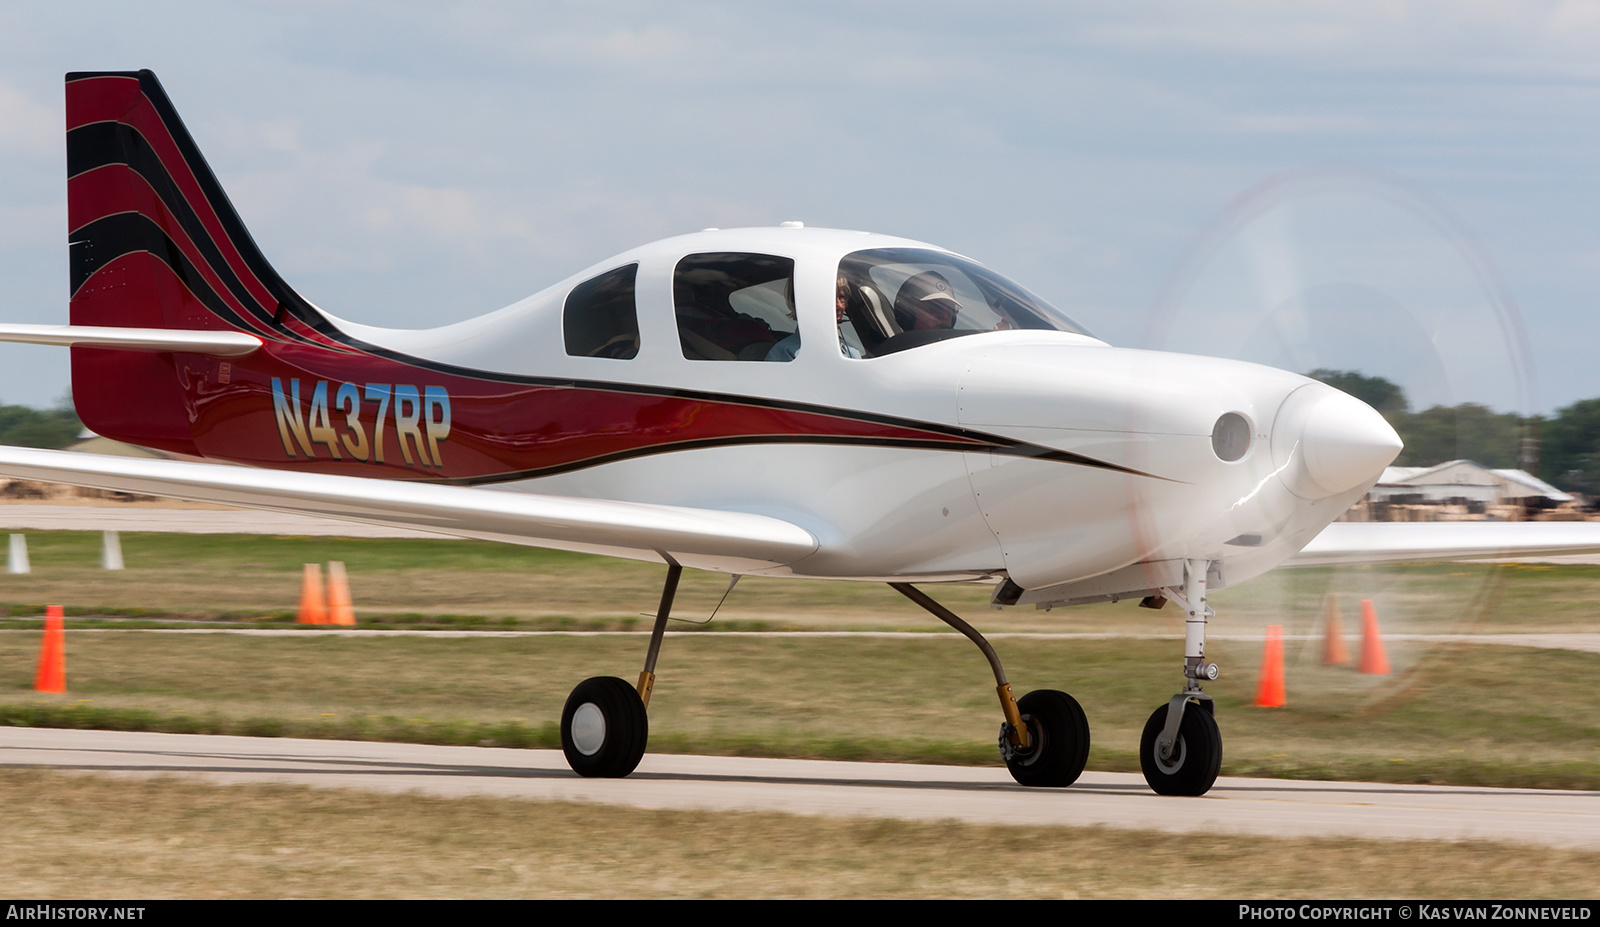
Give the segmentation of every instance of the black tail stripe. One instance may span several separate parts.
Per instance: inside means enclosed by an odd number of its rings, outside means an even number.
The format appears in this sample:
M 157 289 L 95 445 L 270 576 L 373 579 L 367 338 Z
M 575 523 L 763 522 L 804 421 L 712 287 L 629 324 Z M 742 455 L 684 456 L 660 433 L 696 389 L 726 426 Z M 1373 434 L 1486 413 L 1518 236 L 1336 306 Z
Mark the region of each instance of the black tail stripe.
M 250 234 L 153 73 L 147 70 L 140 72 L 141 91 L 152 106 L 174 142 L 181 156 L 222 227 L 248 268 L 270 291 L 280 294 L 289 287 L 267 261 Z
M 143 94 L 166 129 L 211 210 L 246 269 L 273 296 L 272 305 L 263 306 L 239 278 L 232 263 L 223 259 L 220 247 L 152 148 L 133 127 L 120 123 L 97 123 L 79 127 L 69 133 L 69 177 L 102 164 L 123 162 L 146 179 L 204 253 L 205 258 L 253 316 L 269 327 L 283 329 L 274 319 L 279 306 L 308 327 L 328 335 L 334 327 L 290 287 L 263 256 L 152 72 L 142 71 L 138 73 Z M 69 75 L 69 80 L 98 76 L 133 76 L 115 72 L 108 75 Z M 80 132 L 84 145 L 72 143 Z M 284 335 L 305 341 L 289 331 Z
M 93 273 L 128 253 L 147 252 L 165 264 L 179 281 L 210 311 L 221 320 L 241 330 L 248 331 L 252 328 L 219 296 L 177 244 L 150 219 L 142 214 L 130 212 L 116 214 L 91 222 L 79 230 L 73 238 L 72 291 L 75 295 Z
M 101 166 L 116 163 L 126 163 L 125 148 L 119 136 L 118 129 L 121 124 L 112 122 L 97 122 L 71 129 L 67 133 L 67 175 L 69 179 Z
M 125 165 L 147 183 L 183 229 L 217 277 L 246 311 L 266 326 L 272 326 L 272 307 L 263 306 L 237 275 L 208 230 L 148 143 L 136 129 L 119 123 L 97 123 L 74 130 L 68 134 L 68 152 L 74 152 L 80 140 L 85 142 L 77 164 L 85 170 L 112 165 Z M 74 271 L 74 291 L 80 281 Z
M 337 330 L 281 277 L 264 256 L 245 226 L 153 72 L 139 71 L 141 89 L 170 135 L 227 236 L 250 271 L 277 300 L 287 313 L 318 332 L 330 336 Z M 265 307 L 270 316 L 279 306 Z

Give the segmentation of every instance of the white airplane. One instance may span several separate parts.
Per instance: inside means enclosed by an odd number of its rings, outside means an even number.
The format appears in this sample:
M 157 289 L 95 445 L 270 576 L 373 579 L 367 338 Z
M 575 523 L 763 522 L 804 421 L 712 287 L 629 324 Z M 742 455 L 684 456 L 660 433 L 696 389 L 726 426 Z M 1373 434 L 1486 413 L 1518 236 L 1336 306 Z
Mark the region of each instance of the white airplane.
M 71 345 L 74 402 L 85 425 L 101 435 L 231 467 L 0 447 L 0 474 L 429 530 L 443 534 L 662 562 L 668 573 L 640 680 L 589 678 L 574 689 L 560 719 L 564 752 L 584 776 L 628 776 L 644 753 L 655 664 L 681 570 L 885 582 L 973 640 L 992 665 L 1004 719 L 999 748 L 1015 780 L 1027 786 L 1069 786 L 1084 769 L 1091 735 L 1082 709 L 1068 693 L 1043 689 L 1015 698 L 1000 661 L 983 636 L 912 583 L 991 582 L 996 605 L 1041 607 L 1133 598 L 1156 608 L 1171 599 L 1187 612 L 1181 689 L 1152 714 L 1141 739 L 1142 769 L 1157 793 L 1200 796 L 1215 782 L 1222 742 L 1203 683 L 1218 674 L 1204 656 L 1208 590 L 1246 580 L 1281 564 L 1600 549 L 1589 525 L 1522 525 L 1538 532 L 1462 538 L 1401 532 L 1373 540 L 1323 530 L 1369 489 L 1402 445 L 1382 416 L 1346 394 L 1292 373 L 1237 361 L 1109 347 L 1016 283 L 972 260 L 925 243 L 867 233 L 800 227 L 707 230 L 650 244 L 603 261 L 522 301 L 479 318 L 424 331 L 391 330 L 340 320 L 299 297 L 262 257 L 151 71 L 67 74 L 71 325 L 0 325 L 0 340 Z

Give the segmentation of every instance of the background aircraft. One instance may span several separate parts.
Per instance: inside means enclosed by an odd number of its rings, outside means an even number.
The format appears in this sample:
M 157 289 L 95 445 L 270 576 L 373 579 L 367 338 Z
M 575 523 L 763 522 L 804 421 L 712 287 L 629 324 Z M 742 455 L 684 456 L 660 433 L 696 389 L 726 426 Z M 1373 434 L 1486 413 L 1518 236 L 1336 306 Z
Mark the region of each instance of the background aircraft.
M 626 251 L 498 312 L 441 328 L 408 332 L 342 321 L 298 296 L 260 254 L 151 72 L 68 74 L 68 195 L 72 289 L 71 326 L 4 326 L 0 338 L 72 346 L 74 397 L 84 423 L 98 433 L 185 457 L 251 466 L 98 458 L 44 451 L 0 449 L 0 472 L 15 476 L 407 526 L 456 535 L 658 561 L 669 568 L 645 665 L 637 684 L 609 676 L 581 682 L 562 712 L 562 745 L 582 775 L 627 776 L 645 751 L 654 668 L 681 569 L 886 582 L 978 643 L 992 666 L 1002 708 L 1001 753 L 1019 783 L 1049 787 L 1073 783 L 1088 757 L 1089 725 L 1075 699 L 1054 689 L 1014 697 L 998 657 L 978 633 L 911 583 L 991 581 L 996 605 L 1061 605 L 1126 598 L 1178 603 L 1187 615 L 1182 689 L 1150 716 L 1140 747 L 1145 777 L 1158 792 L 1197 795 L 1210 788 L 1220 767 L 1221 738 L 1202 684 L 1218 672 L 1204 657 L 1208 590 L 1252 578 L 1292 558 L 1367 490 L 1401 447 L 1390 425 L 1360 401 L 1300 375 L 1233 360 L 1109 347 L 1016 283 L 973 261 L 924 243 L 859 232 L 801 227 L 703 231 Z M 1535 525 L 1508 542 L 1398 536 L 1379 560 L 1508 549 L 1600 549 L 1586 525 Z M 1350 561 L 1367 551 L 1336 532 L 1319 538 L 1313 556 Z

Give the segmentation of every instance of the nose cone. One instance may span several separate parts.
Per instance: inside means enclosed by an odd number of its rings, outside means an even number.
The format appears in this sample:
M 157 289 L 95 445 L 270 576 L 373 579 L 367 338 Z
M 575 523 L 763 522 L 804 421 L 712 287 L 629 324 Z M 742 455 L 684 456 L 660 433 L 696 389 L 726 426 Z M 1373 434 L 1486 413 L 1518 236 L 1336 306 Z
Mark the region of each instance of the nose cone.
M 1297 495 L 1307 499 L 1327 498 L 1376 481 L 1384 469 L 1399 453 L 1404 445 L 1388 422 L 1369 406 L 1345 393 L 1320 384 L 1309 384 L 1293 392 L 1280 409 L 1272 431 L 1273 460 L 1285 485 Z

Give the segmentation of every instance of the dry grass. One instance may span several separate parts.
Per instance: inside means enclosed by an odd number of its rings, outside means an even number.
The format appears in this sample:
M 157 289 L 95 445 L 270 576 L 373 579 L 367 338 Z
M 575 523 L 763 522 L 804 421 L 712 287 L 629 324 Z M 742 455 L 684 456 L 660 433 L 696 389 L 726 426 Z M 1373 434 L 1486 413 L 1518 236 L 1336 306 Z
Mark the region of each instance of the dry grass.
M 1219 639 L 1280 623 L 1289 635 L 1318 635 L 1324 594 L 1341 594 L 1347 632 L 1359 630 L 1359 599 L 1374 598 L 1386 633 L 1517 630 L 1591 630 L 1593 591 L 1600 567 L 1427 564 L 1401 567 L 1282 571 L 1216 594 L 1215 638 L 1208 651 L 1225 673 L 1209 690 L 1220 699 L 1229 773 L 1596 788 L 1599 727 L 1589 718 L 1596 655 L 1490 648 L 1449 649 L 1390 640 L 1394 676 L 1374 677 L 1320 666 L 1317 640 L 1289 641 L 1289 709 L 1250 709 L 1260 645 Z M 261 638 L 70 633 L 68 698 L 32 696 L 33 635 L 0 633 L 0 701 L 33 713 L 24 722 L 331 736 L 550 744 L 561 704 L 576 681 L 591 675 L 636 676 L 644 645 L 637 637 L 444 640 Z M 458 626 L 647 626 L 663 571 L 659 566 L 478 542 L 125 534 L 126 572 L 98 570 L 98 534 L 78 532 L 31 532 L 34 573 L 0 577 L 0 602 L 67 604 L 70 612 L 133 608 L 190 617 L 283 615 L 296 603 L 301 563 L 341 559 L 348 564 L 362 621 L 411 615 Z M 652 711 L 652 750 L 992 763 L 998 717 L 987 668 L 968 643 L 946 632 L 919 640 L 764 639 L 722 634 L 676 635 L 664 649 Z M 1016 689 L 1063 688 L 1084 702 L 1094 730 L 1093 768 L 1135 770 L 1135 745 L 1145 718 L 1179 685 L 1176 641 L 999 641 Z M 883 585 L 746 578 L 710 626 L 940 631 L 939 623 Z M 987 632 L 1092 630 L 1139 634 L 1182 633 L 1176 608 L 1153 612 L 1124 603 L 1048 612 L 987 610 L 988 587 L 955 584 L 931 590 Z M 708 616 L 725 587 L 725 577 L 688 573 L 675 614 L 692 618 Z
M 0 802 L 8 811 L 0 837 L 8 896 L 32 898 L 979 898 L 1570 898 L 1591 896 L 1600 854 L 1482 843 L 1394 842 L 1173 835 L 1103 829 L 984 826 L 743 813 L 680 812 L 480 798 L 454 799 L 262 785 L 220 787 L 173 779 L 129 780 L 29 771 L 0 771 Z
M 291 538 L 264 536 L 125 534 L 122 542 L 128 569 L 113 574 L 98 569 L 99 535 L 85 532 L 35 532 L 28 535 L 33 572 L 24 576 L 0 575 L 0 601 L 20 605 L 63 604 L 74 614 L 142 609 L 151 614 L 191 617 L 250 617 L 292 613 L 298 601 L 302 563 L 346 562 L 358 616 L 446 615 L 522 619 L 549 617 L 635 619 L 655 614 L 664 566 L 482 542 L 438 540 Z M 719 628 L 742 620 L 811 627 L 932 627 L 936 622 L 884 585 L 753 578 L 745 578 L 715 619 Z M 684 575 L 675 614 L 694 621 L 708 618 L 725 590 L 728 577 L 691 571 Z M 989 587 L 963 586 L 946 589 L 955 604 L 967 610 L 986 608 Z

